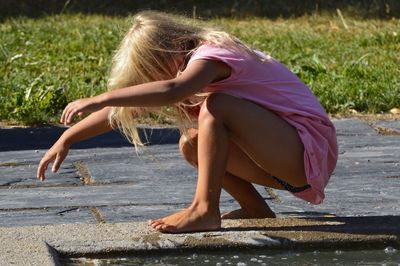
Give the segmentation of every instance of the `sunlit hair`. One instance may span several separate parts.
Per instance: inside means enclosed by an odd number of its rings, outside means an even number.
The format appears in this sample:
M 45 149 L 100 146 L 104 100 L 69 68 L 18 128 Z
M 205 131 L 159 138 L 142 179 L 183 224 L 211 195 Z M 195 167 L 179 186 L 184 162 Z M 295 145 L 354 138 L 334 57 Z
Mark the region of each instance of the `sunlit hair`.
M 157 12 L 145 11 L 134 16 L 132 25 L 123 39 L 113 58 L 107 89 L 112 90 L 154 81 L 173 79 L 179 75 L 184 66 L 177 65 L 177 56 L 186 57 L 185 62 L 200 45 L 207 43 L 246 53 L 264 62 L 265 58 L 261 56 L 237 39 L 224 32 L 196 26 L 192 20 Z M 142 144 L 137 131 L 135 117 L 151 113 L 162 113 L 163 108 L 123 107 L 113 107 L 109 115 L 110 124 L 118 128 L 135 147 Z M 188 99 L 183 103 L 177 103 L 172 106 L 173 111 L 167 114 L 174 118 L 182 130 L 190 126 L 191 120 L 186 107 L 192 105 L 201 104 L 205 96 L 197 95 Z

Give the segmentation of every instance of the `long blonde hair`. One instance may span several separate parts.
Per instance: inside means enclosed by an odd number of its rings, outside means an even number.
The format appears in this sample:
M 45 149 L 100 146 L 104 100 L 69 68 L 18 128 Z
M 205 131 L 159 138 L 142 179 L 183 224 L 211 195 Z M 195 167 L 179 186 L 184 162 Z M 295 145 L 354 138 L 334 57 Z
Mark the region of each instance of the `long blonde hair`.
M 205 43 L 211 43 L 215 45 L 244 52 L 263 60 L 260 56 L 242 42 L 225 32 L 195 26 L 193 20 L 185 20 L 180 17 L 152 11 L 146 11 L 136 14 L 133 18 L 133 24 L 123 39 L 113 58 L 107 89 L 112 90 L 155 81 L 172 79 L 178 76 L 182 69 L 176 62 L 177 55 L 187 57 L 201 45 Z M 118 127 L 130 142 L 137 146 L 142 144 L 137 131 L 135 117 L 153 112 L 162 112 L 162 108 L 124 107 L 113 107 L 109 115 L 109 121 L 114 127 Z M 185 128 L 191 118 L 185 110 L 183 103 L 177 103 L 173 105 L 175 112 L 171 113 L 176 119 L 181 129 Z M 188 100 L 189 104 L 195 104 L 201 100 L 193 98 Z

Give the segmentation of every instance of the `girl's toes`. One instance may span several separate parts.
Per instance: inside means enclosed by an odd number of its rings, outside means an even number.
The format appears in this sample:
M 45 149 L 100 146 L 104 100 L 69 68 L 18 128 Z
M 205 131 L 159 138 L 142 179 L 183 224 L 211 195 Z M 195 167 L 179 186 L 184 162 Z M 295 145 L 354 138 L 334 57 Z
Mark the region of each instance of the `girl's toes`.
M 162 219 L 158 219 L 154 220 L 151 220 L 149 221 L 149 225 L 153 226 L 154 225 L 162 222 Z
M 166 224 L 161 224 L 157 230 L 163 233 L 174 233 L 174 227 Z
M 155 229 L 156 229 L 156 227 L 160 225 L 161 223 L 162 225 L 162 221 L 158 220 L 154 220 L 156 221 L 152 221 L 150 225 L 152 227 Z
M 154 228 L 155 229 L 161 232 L 165 232 L 164 231 L 167 226 L 167 225 L 163 223 L 159 223 L 155 225 Z

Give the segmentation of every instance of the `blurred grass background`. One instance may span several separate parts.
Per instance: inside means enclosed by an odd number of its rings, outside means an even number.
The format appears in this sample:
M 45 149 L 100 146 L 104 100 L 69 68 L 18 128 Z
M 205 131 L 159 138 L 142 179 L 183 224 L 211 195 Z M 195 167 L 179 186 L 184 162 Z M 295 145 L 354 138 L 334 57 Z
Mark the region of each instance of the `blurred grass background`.
M 244 18 L 227 16 L 207 19 L 204 23 L 230 32 L 254 47 L 269 53 L 285 64 L 303 80 L 315 93 L 326 110 L 331 114 L 348 112 L 350 110 L 366 113 L 382 113 L 400 105 L 400 21 L 397 17 L 387 18 L 364 18 L 334 12 L 330 14 L 311 14 L 291 17 L 270 19 L 254 16 Z M 10 16 L 2 18 L 0 24 L 0 102 L 0 120 L 32 125 L 47 123 L 57 123 L 60 113 L 67 102 L 83 97 L 93 96 L 106 90 L 106 82 L 111 57 L 129 24 L 129 18 L 125 16 L 92 15 L 68 12 L 64 14 L 56 14 L 30 18 L 22 16 Z
M 356 16 L 362 18 L 372 18 L 389 19 L 393 17 L 400 18 L 400 0 L 394 0 L 282 0 L 180 0 L 72 0 L 0 0 L 0 19 L 5 18 L 18 16 L 37 17 L 57 14 L 65 12 L 89 14 L 96 14 L 125 16 L 144 9 L 153 9 L 189 15 L 196 13 L 196 16 L 204 18 L 227 17 L 243 18 L 251 16 L 274 18 L 280 18 L 295 17 L 313 14 L 330 14 L 335 13 L 338 8 L 346 15 Z

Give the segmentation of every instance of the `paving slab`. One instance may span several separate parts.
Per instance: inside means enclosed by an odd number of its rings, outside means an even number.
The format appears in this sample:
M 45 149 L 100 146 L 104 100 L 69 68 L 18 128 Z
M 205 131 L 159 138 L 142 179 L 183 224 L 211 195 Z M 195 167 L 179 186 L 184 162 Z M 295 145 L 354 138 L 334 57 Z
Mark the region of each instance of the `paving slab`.
M 90 170 L 90 174 L 94 182 L 98 183 L 131 181 L 135 182 L 139 180 L 152 178 L 156 180 L 160 178 L 168 179 L 171 181 L 180 180 L 193 182 L 196 178 L 196 170 L 185 161 L 182 158 L 176 144 L 166 144 L 164 145 L 156 145 L 143 148 L 137 153 L 131 148 L 126 148 L 118 149 L 117 153 L 108 149 L 99 150 L 95 153 L 96 157 L 92 157 L 88 160 L 85 160 L 85 165 Z
M 95 224 L 99 223 L 90 208 L 82 207 L 73 207 L 71 208 L 54 208 L 30 209 L 20 210 L 16 209 L 5 211 L 0 211 L 0 226 L 8 227 L 17 226 L 44 225 L 64 224 L 66 220 L 72 224 Z
M 179 194 L 186 189 L 184 187 L 177 191 L 168 186 L 168 188 L 162 185 L 150 187 L 142 183 L 138 184 L 116 185 L 90 186 L 62 188 L 64 187 L 44 187 L 24 189 L 6 189 L 0 190 L 0 198 L 9 200 L 0 202 L 0 209 L 47 208 L 65 206 L 71 207 L 90 206 L 113 206 L 135 204 L 153 204 L 162 202 L 164 204 L 176 204 L 185 201 L 189 202 L 192 198 L 188 195 Z M 153 197 L 144 195 L 155 195 Z
M 51 179 L 50 177 L 46 182 L 39 182 L 36 176 L 37 163 L 33 164 L 14 164 L 6 164 L 0 165 L 0 171 L 1 175 L 0 182 L 0 189 L 9 188 L 19 188 L 55 186 L 61 186 L 65 187 L 83 185 L 82 181 L 76 171 L 75 167 L 71 164 L 65 163 L 60 169 L 58 175 L 54 175 Z
M 176 145 L 153 145 L 140 150 L 137 154 L 132 147 L 113 147 L 113 141 L 109 141 L 111 147 L 104 147 L 104 140 L 98 148 L 82 149 L 72 149 L 60 173 L 55 175 L 49 175 L 47 181 L 42 183 L 34 179 L 35 167 L 46 150 L 24 151 L 8 151 L 0 153 L 0 161 L 5 167 L 0 167 L 5 176 L 0 180 L 5 188 L 21 188 L 17 190 L 0 190 L 0 196 L 13 199 L 13 201 L 0 201 L 0 209 L 30 209 L 72 207 L 101 207 L 100 213 L 105 212 L 104 217 L 112 217 L 113 209 L 124 208 L 134 210 L 144 209 L 150 205 L 163 205 L 174 209 L 190 202 L 193 194 L 197 175 L 196 170 L 182 160 Z M 391 197 L 398 198 L 398 172 L 400 152 L 400 140 L 398 136 L 379 136 L 372 127 L 357 119 L 335 120 L 334 122 L 339 132 L 348 132 L 339 135 L 340 160 L 327 190 L 327 197 L 324 204 L 315 206 L 303 202 L 283 191 L 274 191 L 280 202 L 269 199 L 271 207 L 279 214 L 310 215 L 333 213 L 340 215 L 367 215 L 380 213 L 389 214 L 399 210 Z M 92 182 L 88 185 L 82 184 L 82 174 L 76 167 L 77 162 L 84 166 Z M 139 214 L 115 216 L 111 221 L 123 221 L 124 217 L 134 216 L 139 220 Z M 236 208 L 233 200 L 228 196 L 221 201 L 229 202 L 231 208 Z M 359 195 L 357 204 L 351 203 L 351 196 L 347 193 Z M 376 202 L 377 206 L 368 208 L 368 200 Z M 365 200 L 361 201 L 366 193 L 380 196 L 376 198 L 367 195 Z M 260 189 L 266 199 L 272 196 Z M 23 176 L 23 182 L 18 182 L 18 176 Z M 32 186 L 35 188 L 22 190 L 25 186 Z M 345 201 L 338 204 L 338 199 L 344 199 Z M 384 201 L 384 207 L 379 206 Z M 67 216 L 64 222 L 68 222 Z M 179 186 L 174 185 L 178 182 Z
M 338 136 L 374 136 L 378 135 L 377 131 L 371 126 L 368 124 L 358 119 L 350 118 L 352 119 L 335 119 L 331 121 L 335 124 L 336 131 Z

